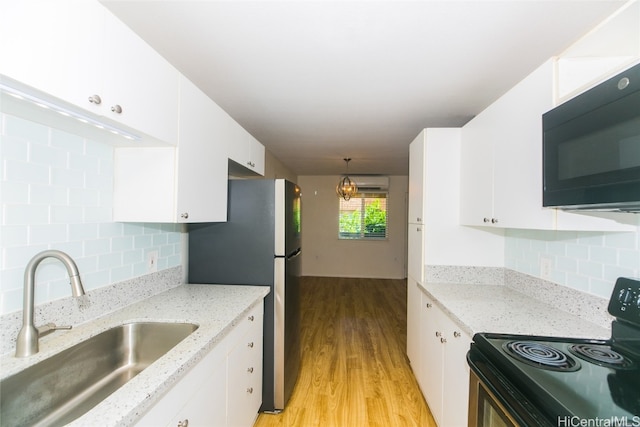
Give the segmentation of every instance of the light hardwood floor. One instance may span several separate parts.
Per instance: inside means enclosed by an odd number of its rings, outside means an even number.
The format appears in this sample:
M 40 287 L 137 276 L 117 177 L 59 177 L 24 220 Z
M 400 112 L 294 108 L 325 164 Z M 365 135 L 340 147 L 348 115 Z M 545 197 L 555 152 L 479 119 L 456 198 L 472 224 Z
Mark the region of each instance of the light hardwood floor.
M 406 357 L 406 280 L 355 279 L 304 277 L 301 283 L 301 334 L 302 356 L 300 374 L 292 396 L 285 411 L 278 415 L 260 414 L 254 427 L 294 426 L 307 427 L 320 426 L 324 427 L 411 426 L 431 427 L 436 425 L 419 389 Z

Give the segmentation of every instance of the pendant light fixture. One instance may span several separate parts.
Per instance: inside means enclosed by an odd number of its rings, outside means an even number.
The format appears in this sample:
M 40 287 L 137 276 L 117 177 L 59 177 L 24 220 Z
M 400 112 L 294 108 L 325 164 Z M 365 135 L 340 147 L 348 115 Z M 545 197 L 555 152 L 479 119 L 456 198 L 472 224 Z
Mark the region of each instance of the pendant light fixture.
M 357 193 L 358 189 L 356 184 L 353 180 L 349 178 L 348 173 L 348 165 L 352 158 L 345 158 L 343 159 L 346 163 L 346 173 L 344 177 L 340 180 L 336 187 L 336 191 L 337 195 L 347 201 Z

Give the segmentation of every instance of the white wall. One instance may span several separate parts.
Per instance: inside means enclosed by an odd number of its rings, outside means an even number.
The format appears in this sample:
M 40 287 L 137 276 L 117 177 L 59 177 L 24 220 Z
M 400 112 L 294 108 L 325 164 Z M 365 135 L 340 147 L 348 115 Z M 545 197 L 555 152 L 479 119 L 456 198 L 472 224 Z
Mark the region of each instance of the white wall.
M 0 117 L 0 205 L 0 315 L 22 309 L 23 282 L 24 268 L 33 255 L 45 249 L 59 249 L 68 253 L 77 262 L 86 291 L 143 275 L 148 273 L 146 258 L 150 251 L 158 251 L 158 271 L 181 265 L 181 226 L 172 224 L 147 224 L 117 223 L 112 221 L 113 148 L 108 145 L 1 112 Z M 37 270 L 35 296 L 37 304 L 69 296 L 70 286 L 63 265 L 55 260 L 46 260 Z
M 264 178 L 269 179 L 286 179 L 292 182 L 297 183 L 297 175 L 287 167 L 269 151 L 265 149 L 265 169 Z
M 339 202 L 334 188 L 341 176 L 298 176 L 298 183 L 302 190 L 302 275 L 307 276 L 385 278 L 406 278 L 406 234 L 407 209 L 406 197 L 408 186 L 408 176 L 390 176 L 388 206 L 388 228 L 389 238 L 385 241 L 359 241 L 338 239 L 338 218 Z

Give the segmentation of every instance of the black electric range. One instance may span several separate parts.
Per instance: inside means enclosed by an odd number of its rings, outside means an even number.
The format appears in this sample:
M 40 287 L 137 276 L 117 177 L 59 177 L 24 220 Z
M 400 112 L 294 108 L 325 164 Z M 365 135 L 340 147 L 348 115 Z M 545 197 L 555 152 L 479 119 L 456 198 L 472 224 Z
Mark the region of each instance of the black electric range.
M 608 305 L 608 312 L 617 318 L 612 322 L 612 334 L 609 340 L 582 339 L 483 333 L 474 335 L 472 345 L 467 357 L 471 370 L 469 426 L 502 426 L 507 425 L 542 426 L 547 425 L 563 427 L 584 426 L 640 426 L 640 279 L 618 278 Z

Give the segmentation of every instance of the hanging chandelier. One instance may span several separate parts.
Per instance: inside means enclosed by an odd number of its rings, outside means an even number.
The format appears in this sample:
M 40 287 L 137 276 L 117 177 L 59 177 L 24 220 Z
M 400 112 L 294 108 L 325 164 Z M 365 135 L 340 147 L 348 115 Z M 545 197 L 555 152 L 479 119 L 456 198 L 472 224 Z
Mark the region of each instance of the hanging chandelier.
M 356 184 L 353 180 L 349 178 L 348 173 L 348 165 L 352 158 L 343 158 L 346 163 L 346 170 L 347 172 L 343 178 L 339 182 L 336 187 L 336 191 L 337 195 L 347 201 L 357 193 L 358 189 Z

